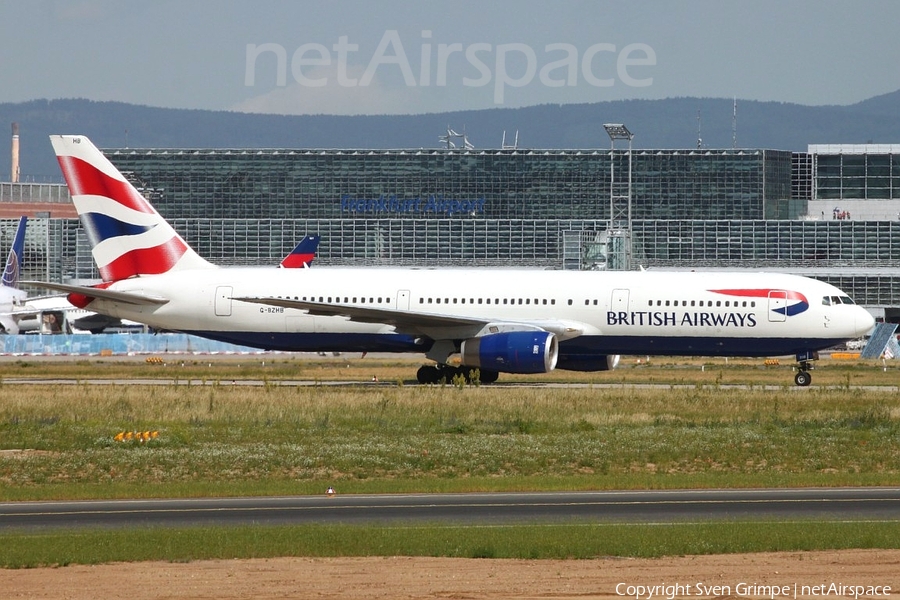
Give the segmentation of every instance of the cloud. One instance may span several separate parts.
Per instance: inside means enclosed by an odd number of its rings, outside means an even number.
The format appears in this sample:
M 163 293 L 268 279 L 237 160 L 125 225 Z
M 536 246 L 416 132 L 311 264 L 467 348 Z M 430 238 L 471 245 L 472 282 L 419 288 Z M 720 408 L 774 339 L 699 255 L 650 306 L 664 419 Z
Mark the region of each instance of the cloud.
M 293 83 L 282 88 L 277 88 L 263 94 L 245 100 L 231 107 L 235 111 L 253 113 L 294 115 L 313 114 L 349 115 L 410 114 L 424 112 L 428 107 L 414 88 L 402 88 L 386 89 L 374 84 L 367 87 L 341 87 L 336 85 L 314 88 Z
M 52 11 L 55 18 L 60 21 L 65 22 L 85 22 L 100 21 L 108 18 L 111 14 L 120 13 L 122 9 L 121 3 L 111 0 L 79 0 L 77 1 L 57 1 L 52 4 Z
M 288 85 L 273 88 L 266 92 L 249 98 L 232 106 L 231 110 L 252 113 L 297 115 L 320 114 L 343 115 L 411 114 L 427 112 L 435 105 L 423 91 L 429 89 L 384 82 L 376 78 L 364 86 L 339 84 L 336 69 L 317 68 L 303 74 L 309 81 L 324 81 L 325 85 L 318 86 L 304 85 L 291 81 Z M 342 79 L 359 82 L 364 74 L 363 67 L 348 66 Z

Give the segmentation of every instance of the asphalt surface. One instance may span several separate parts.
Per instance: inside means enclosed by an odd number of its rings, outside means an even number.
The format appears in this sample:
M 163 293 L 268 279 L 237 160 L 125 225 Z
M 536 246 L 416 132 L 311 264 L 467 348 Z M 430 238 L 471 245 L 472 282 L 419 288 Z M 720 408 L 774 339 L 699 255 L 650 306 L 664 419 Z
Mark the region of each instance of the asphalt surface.
M 576 522 L 669 523 L 725 520 L 900 521 L 900 488 L 803 488 L 794 489 L 641 491 L 407 495 L 373 495 L 269 497 L 0 503 L 0 530 L 46 528 L 218 525 L 229 526 L 252 524 L 437 524 L 453 525 L 526 524 Z

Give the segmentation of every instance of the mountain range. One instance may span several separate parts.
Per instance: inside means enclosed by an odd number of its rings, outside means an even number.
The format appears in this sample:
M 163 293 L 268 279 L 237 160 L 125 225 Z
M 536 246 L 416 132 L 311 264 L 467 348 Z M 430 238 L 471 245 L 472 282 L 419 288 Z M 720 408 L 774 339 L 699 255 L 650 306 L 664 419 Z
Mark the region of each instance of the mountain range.
M 305 116 L 266 115 L 221 111 L 174 109 L 80 99 L 41 100 L 0 104 L 0 122 L 20 124 L 20 169 L 23 181 L 62 181 L 47 136 L 54 133 L 78 133 L 86 135 L 101 148 L 317 148 L 410 149 L 443 147 L 440 137 L 450 128 L 466 135 L 475 148 L 500 148 L 505 131 L 506 143 L 511 145 L 517 134 L 519 149 L 580 149 L 609 148 L 610 141 L 603 128 L 603 123 L 624 123 L 634 135 L 633 149 L 697 148 L 699 136 L 701 148 L 759 148 L 804 151 L 810 143 L 900 143 L 900 90 L 847 106 L 818 106 L 713 98 L 678 98 L 505 108 L 414 115 L 358 116 L 309 115 Z M 8 181 L 10 173 L 10 154 L 0 151 L 0 180 Z

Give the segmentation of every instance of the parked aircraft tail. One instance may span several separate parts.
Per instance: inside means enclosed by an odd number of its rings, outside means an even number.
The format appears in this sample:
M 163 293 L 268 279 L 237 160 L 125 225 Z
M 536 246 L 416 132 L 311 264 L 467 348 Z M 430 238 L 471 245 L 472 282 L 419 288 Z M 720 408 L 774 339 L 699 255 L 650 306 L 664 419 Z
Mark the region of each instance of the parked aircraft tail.
M 314 259 L 320 240 L 320 236 L 316 235 L 306 235 L 298 244 L 282 261 L 279 266 L 283 268 L 308 268 Z
M 22 267 L 22 259 L 24 251 L 24 239 L 26 227 L 27 217 L 21 216 L 16 232 L 13 243 L 10 249 L 0 284 L 10 288 L 18 288 L 19 279 Z
M 158 274 L 181 269 L 216 268 L 212 264 L 200 257 L 158 213 L 147 200 L 86 137 L 77 135 L 52 135 L 51 141 L 72 196 L 74 204 L 91 243 L 93 257 L 105 282 L 117 281 L 140 275 Z
M 24 239 L 27 219 L 23 216 L 20 220 L 8 256 L 5 268 L 0 279 L 0 332 L 14 334 L 19 332 L 18 324 L 12 317 L 11 313 L 15 306 L 25 300 L 27 293 L 19 288 L 19 279 L 22 267 L 22 260 L 24 248 Z

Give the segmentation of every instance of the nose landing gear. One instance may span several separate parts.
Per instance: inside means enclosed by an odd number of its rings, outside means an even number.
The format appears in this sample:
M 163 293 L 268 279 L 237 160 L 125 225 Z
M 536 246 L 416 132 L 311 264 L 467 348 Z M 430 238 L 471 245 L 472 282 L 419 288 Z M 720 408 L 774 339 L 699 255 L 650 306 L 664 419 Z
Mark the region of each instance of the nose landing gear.
M 805 352 L 797 354 L 796 358 L 798 362 L 797 371 L 794 377 L 795 385 L 803 387 L 809 386 L 812 380 L 811 374 L 808 372 L 813 369 L 812 362 L 819 359 L 818 352 Z
M 794 380 L 796 385 L 803 387 L 810 385 L 811 381 L 811 376 L 809 372 L 805 370 L 799 370 L 795 375 Z

